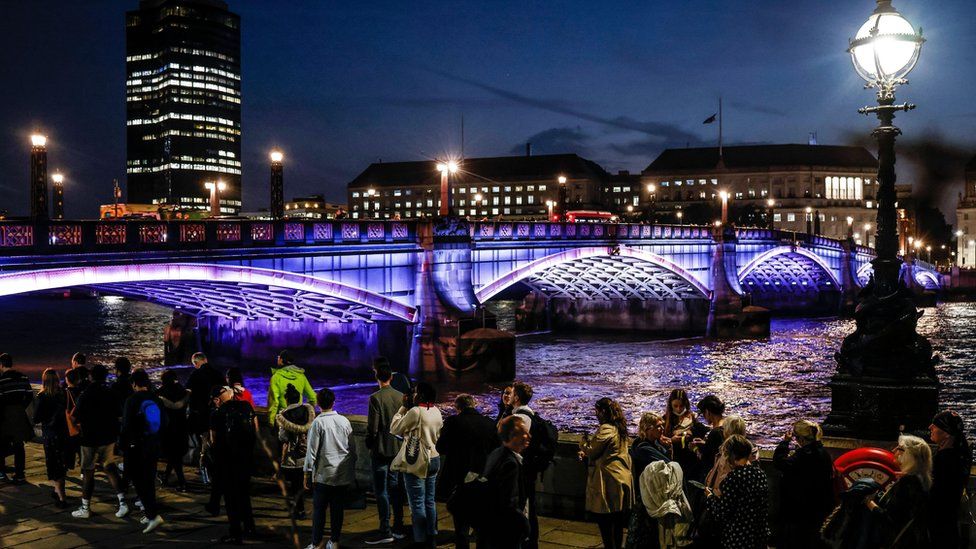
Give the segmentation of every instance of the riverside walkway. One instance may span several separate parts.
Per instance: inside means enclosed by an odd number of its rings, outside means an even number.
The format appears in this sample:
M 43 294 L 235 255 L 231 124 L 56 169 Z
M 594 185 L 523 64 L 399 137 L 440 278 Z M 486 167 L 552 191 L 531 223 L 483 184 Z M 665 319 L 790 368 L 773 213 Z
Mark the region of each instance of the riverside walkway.
M 80 503 L 81 484 L 77 468 L 69 473 L 67 488 L 70 506 L 62 511 L 53 505 L 52 490 L 46 478 L 42 445 L 35 443 L 27 443 L 27 485 L 0 484 L 0 547 L 23 547 L 56 549 L 91 546 L 112 548 L 174 546 L 183 548 L 212 547 L 227 533 L 226 516 L 211 517 L 202 507 L 208 496 L 194 469 L 186 468 L 189 491 L 182 494 L 166 488 L 157 488 L 161 513 L 167 522 L 151 534 L 142 534 L 137 508 L 125 519 L 115 519 L 115 498 L 106 480 L 99 474 L 92 503 L 92 517 L 87 520 L 74 519 L 70 514 Z M 255 477 L 252 481 L 252 501 L 260 539 L 246 541 L 245 545 L 305 548 L 311 537 L 311 496 L 305 501 L 308 518 L 294 524 L 290 521 L 277 483 L 267 477 Z M 540 548 L 601 547 L 597 526 L 591 523 L 540 517 Z M 366 547 L 364 540 L 374 533 L 378 522 L 375 505 L 371 499 L 365 510 L 346 510 L 341 548 Z M 438 505 L 439 547 L 453 547 L 453 528 L 451 516 L 442 505 Z M 409 525 L 409 510 L 405 508 L 405 520 Z M 130 505 L 134 494 L 131 488 L 128 494 Z M 395 547 L 404 547 L 409 544 L 402 542 Z

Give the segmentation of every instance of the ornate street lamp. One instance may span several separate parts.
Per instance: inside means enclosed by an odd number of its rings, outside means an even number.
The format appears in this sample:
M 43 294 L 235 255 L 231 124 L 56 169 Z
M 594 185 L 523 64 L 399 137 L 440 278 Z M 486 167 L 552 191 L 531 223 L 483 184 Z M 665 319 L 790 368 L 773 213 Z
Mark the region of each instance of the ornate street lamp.
M 222 181 L 209 181 L 204 184 L 206 189 L 210 191 L 210 213 L 211 217 L 216 217 L 220 216 L 219 193 L 226 190 L 226 184 Z
M 450 160 L 445 162 L 437 162 L 436 167 L 437 171 L 441 173 L 440 196 L 440 201 L 439 216 L 446 217 L 452 214 L 451 193 L 449 179 L 450 175 L 456 174 L 460 168 L 458 163 L 454 160 Z
M 917 63 L 923 38 L 906 19 L 893 8 L 890 0 L 877 0 L 876 8 L 851 41 L 848 49 L 857 72 L 867 83 L 865 87 L 877 89 L 877 105 L 858 109 L 863 114 L 875 114 L 881 123 L 872 133 L 878 142 L 878 207 L 875 243 L 877 257 L 872 262 L 874 269 L 873 279 L 864 290 L 855 312 L 856 330 L 846 337 L 837 356 L 838 368 L 830 383 L 832 394 L 832 411 L 823 425 L 832 434 L 880 440 L 892 440 L 900 431 L 923 432 L 937 410 L 939 385 L 935 373 L 931 345 L 915 331 L 919 315 L 911 293 L 900 281 L 901 261 L 898 256 L 894 142 L 900 131 L 893 123 L 895 111 L 914 109 L 912 104 L 895 105 L 895 88 L 907 82 L 906 77 Z

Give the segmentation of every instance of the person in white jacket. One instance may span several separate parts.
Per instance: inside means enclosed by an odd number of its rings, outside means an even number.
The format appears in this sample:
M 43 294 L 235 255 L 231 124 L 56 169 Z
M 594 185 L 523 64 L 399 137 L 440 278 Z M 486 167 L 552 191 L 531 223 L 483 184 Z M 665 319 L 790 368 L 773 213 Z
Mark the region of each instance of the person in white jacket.
M 440 457 L 436 450 L 436 445 L 443 423 L 441 412 L 435 405 L 436 392 L 429 383 L 418 382 L 411 395 L 404 395 L 403 404 L 391 420 L 390 433 L 404 438 L 404 442 L 391 467 L 404 473 L 406 491 L 411 513 L 414 542 L 419 546 L 436 547 L 437 521 L 435 498 L 436 477 L 440 467 Z
M 313 501 L 312 528 L 312 543 L 305 549 L 313 549 L 321 547 L 324 535 L 325 513 L 331 506 L 330 519 L 330 541 L 325 545 L 327 549 L 339 543 L 344 517 L 344 503 L 348 489 L 355 481 L 355 470 L 356 456 L 350 441 L 352 426 L 348 419 L 332 410 L 336 396 L 331 389 L 323 388 L 317 393 L 317 401 L 322 410 L 312 423 L 307 439 L 307 451 L 303 467 L 305 474 L 304 489 L 312 491 Z
M 673 549 L 690 545 L 689 531 L 692 515 L 690 506 L 683 490 L 683 472 L 681 466 L 676 462 L 654 461 L 646 467 L 640 477 L 641 498 L 648 514 L 657 519 L 659 544 L 662 549 Z

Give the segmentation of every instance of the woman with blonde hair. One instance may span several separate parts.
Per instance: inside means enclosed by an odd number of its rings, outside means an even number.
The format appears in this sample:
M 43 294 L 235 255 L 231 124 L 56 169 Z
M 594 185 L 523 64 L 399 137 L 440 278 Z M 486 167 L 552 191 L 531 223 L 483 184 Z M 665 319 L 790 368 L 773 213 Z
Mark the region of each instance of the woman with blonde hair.
M 580 445 L 579 458 L 588 460 L 589 468 L 586 489 L 585 510 L 595 514 L 605 549 L 620 549 L 623 545 L 623 532 L 627 522 L 628 512 L 634 503 L 633 482 L 631 470 L 632 462 L 629 452 L 629 440 L 626 421 L 620 404 L 609 398 L 602 398 L 595 403 L 596 416 L 600 426 L 594 437 L 584 437 Z
M 803 548 L 822 547 L 818 533 L 826 518 L 834 508 L 835 500 L 833 492 L 833 461 L 821 442 L 822 432 L 818 424 L 805 420 L 798 420 L 788 432 L 774 450 L 773 465 L 784 474 L 780 486 L 780 499 L 782 511 L 779 515 L 779 531 L 780 546 Z M 797 446 L 791 449 L 791 440 L 795 440 Z
M 716 495 L 721 496 L 720 484 L 733 468 L 728 458 L 727 449 L 724 442 L 734 435 L 746 436 L 746 425 L 744 420 L 739 416 L 732 416 L 724 417 L 723 426 L 723 443 L 720 448 L 719 455 L 711 469 L 706 476 L 705 483 Z M 755 461 L 759 458 L 755 451 L 750 461 Z
M 889 547 L 896 547 L 900 549 L 920 549 L 930 547 L 928 527 L 926 519 L 926 505 L 932 482 L 932 453 L 928 444 L 921 438 L 909 435 L 901 435 L 898 440 L 898 445 L 893 451 L 901 470 L 898 479 L 882 494 L 866 500 L 865 504 L 870 511 L 873 519 L 872 546 Z

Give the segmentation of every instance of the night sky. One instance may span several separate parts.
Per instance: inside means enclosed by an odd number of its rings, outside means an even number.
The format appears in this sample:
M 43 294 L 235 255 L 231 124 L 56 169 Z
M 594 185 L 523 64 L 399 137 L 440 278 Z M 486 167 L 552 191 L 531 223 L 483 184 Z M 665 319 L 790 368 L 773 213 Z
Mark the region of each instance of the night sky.
M 863 90 L 845 51 L 848 40 L 875 7 L 872 0 L 646 0 L 638 2 L 557 1 L 354 2 L 230 0 L 229 5 L 242 18 L 244 210 L 267 207 L 267 152 L 276 145 L 286 153 L 286 197 L 316 192 L 344 202 L 346 183 L 373 161 L 417 160 L 460 150 L 459 121 L 464 114 L 466 156 L 521 154 L 530 140 L 535 154 L 576 152 L 614 170 L 640 171 L 665 147 L 715 145 L 718 125 L 701 125 L 724 96 L 725 143 L 803 143 L 815 131 L 821 144 L 848 144 L 864 139 L 876 122 L 855 113 L 858 107 L 874 102 L 873 92 Z M 95 217 L 97 204 L 111 202 L 111 179 L 125 177 L 124 12 L 137 7 L 137 0 L 0 0 L 0 208 L 22 216 L 27 210 L 29 134 L 36 128 L 49 134 L 49 167 L 65 171 L 67 217 Z M 976 110 L 972 98 L 976 83 L 976 4 L 970 0 L 896 0 L 895 5 L 928 39 L 910 85 L 899 89 L 899 99 L 918 103 L 918 110 L 897 116 L 902 130 L 900 179 L 931 187 L 951 222 L 964 161 L 976 153 Z

